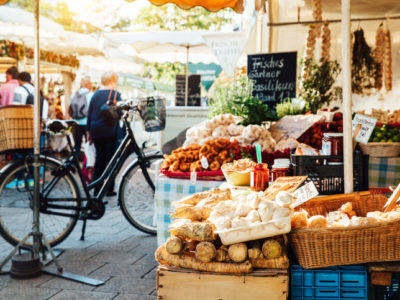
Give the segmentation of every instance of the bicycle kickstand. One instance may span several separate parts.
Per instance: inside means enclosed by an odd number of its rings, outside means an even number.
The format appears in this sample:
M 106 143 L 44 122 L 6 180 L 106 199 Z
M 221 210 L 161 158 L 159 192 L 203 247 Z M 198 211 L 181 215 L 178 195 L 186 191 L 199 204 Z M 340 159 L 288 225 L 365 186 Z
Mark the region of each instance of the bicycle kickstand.
M 80 240 L 83 241 L 85 240 L 85 234 L 87 219 L 85 216 L 83 219 L 82 233 L 81 234 Z

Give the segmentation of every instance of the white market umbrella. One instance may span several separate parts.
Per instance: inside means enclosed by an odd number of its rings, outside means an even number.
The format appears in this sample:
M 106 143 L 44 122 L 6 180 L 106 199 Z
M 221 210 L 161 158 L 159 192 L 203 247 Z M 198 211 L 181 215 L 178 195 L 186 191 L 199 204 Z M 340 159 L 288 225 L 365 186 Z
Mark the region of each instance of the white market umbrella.
M 99 41 L 91 36 L 64 30 L 63 26 L 45 17 L 40 16 L 40 39 L 41 47 L 46 50 L 66 54 L 95 55 L 103 55 L 99 48 Z M 31 13 L 18 8 L 4 6 L 0 6 L 0 39 L 8 39 L 15 42 L 21 42 L 27 46 L 32 47 L 34 46 L 34 33 L 33 29 L 34 25 L 34 14 Z
M 176 31 L 174 32 L 166 31 L 160 32 L 118 32 L 105 34 L 105 39 L 110 43 L 114 45 L 120 45 L 120 48 L 133 54 L 145 60 L 153 62 L 180 62 L 186 64 L 185 81 L 185 106 L 188 102 L 188 82 L 189 70 L 188 72 L 189 61 L 196 63 L 202 62 L 205 63 L 218 63 L 215 56 L 205 43 L 202 37 L 203 32 L 192 32 Z

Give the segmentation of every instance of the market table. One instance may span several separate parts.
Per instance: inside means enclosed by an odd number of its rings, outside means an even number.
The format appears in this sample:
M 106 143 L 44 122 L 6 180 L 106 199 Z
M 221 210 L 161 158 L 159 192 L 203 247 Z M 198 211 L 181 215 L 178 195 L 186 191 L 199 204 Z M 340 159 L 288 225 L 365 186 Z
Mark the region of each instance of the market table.
M 190 180 L 169 178 L 164 175 L 160 174 L 156 179 L 155 203 L 156 207 L 157 233 L 157 242 L 159 246 L 165 243 L 166 240 L 169 236 L 168 227 L 171 222 L 170 214 L 173 210 L 171 202 L 182 199 L 184 197 L 196 193 L 212 189 L 220 186 L 225 181 L 197 181 L 192 184 Z
M 385 187 L 398 185 L 400 182 L 400 157 L 390 157 L 392 158 L 384 157 L 369 157 L 368 180 L 370 187 Z

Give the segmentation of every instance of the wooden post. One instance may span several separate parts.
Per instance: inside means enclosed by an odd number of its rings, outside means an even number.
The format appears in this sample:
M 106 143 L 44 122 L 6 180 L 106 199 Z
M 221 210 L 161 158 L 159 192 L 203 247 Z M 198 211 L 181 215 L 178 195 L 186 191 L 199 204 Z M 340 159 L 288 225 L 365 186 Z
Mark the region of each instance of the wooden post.
M 344 137 L 343 135 L 344 171 L 344 175 L 345 193 L 349 193 L 353 192 L 353 161 L 352 118 L 352 101 L 351 78 L 351 35 L 351 19 L 350 0 L 341 0 L 342 18 L 342 62 L 343 94 L 343 129 Z

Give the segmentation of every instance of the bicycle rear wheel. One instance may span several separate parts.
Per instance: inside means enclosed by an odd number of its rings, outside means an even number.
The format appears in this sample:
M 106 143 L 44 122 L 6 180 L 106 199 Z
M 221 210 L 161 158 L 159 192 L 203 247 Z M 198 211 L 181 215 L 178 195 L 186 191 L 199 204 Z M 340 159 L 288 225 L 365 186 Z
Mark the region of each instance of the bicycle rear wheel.
M 73 176 L 69 173 L 64 174 L 56 173 L 62 166 L 61 162 L 51 158 L 40 158 L 40 192 L 42 196 L 48 189 L 48 195 L 45 200 L 41 198 L 41 204 L 39 220 L 40 224 L 40 229 L 44 234 L 51 246 L 55 246 L 64 240 L 72 231 L 78 219 L 80 203 L 78 186 Z M 32 229 L 33 211 L 32 212 L 33 198 L 33 159 L 28 158 L 15 161 L 0 177 L 0 235 L 12 245 L 18 244 Z M 70 208 L 52 209 L 52 212 L 65 214 L 64 216 L 52 214 L 45 212 L 47 204 L 51 204 L 49 203 L 68 206 Z M 32 238 L 30 237 L 24 246 L 32 247 Z M 55 201 L 60 198 L 71 198 L 71 201 Z M 55 199 L 54 203 L 51 199 Z
M 123 213 L 126 218 L 133 226 L 142 231 L 154 235 L 156 234 L 155 208 L 154 194 L 155 190 L 154 186 L 156 173 L 158 170 L 160 163 L 163 159 L 163 155 L 155 155 L 144 158 L 146 167 L 144 172 L 141 167 L 138 161 L 129 167 L 122 176 L 119 187 L 118 198 Z M 149 176 L 146 176 L 145 171 Z

